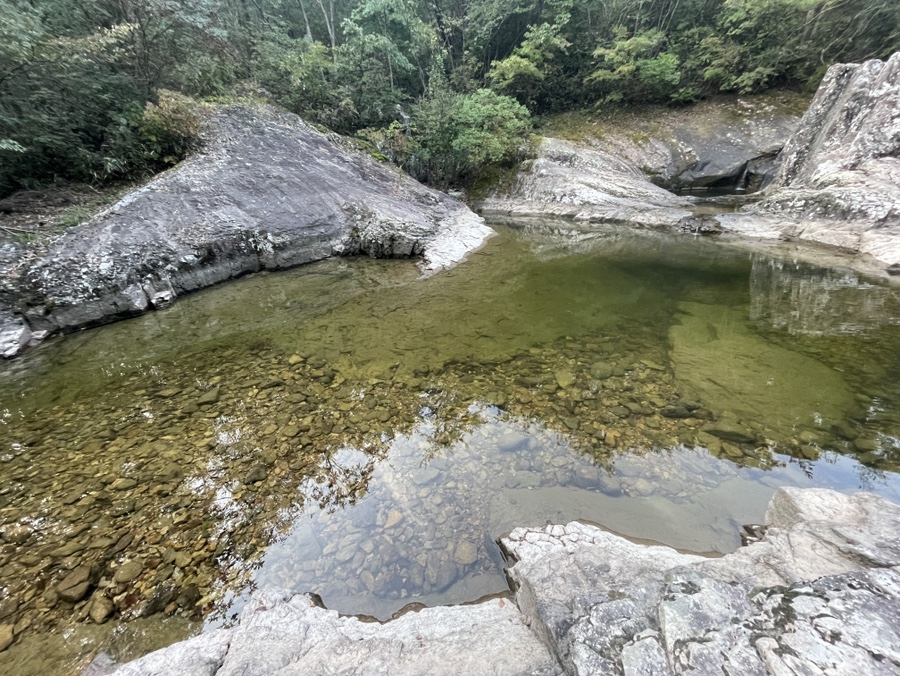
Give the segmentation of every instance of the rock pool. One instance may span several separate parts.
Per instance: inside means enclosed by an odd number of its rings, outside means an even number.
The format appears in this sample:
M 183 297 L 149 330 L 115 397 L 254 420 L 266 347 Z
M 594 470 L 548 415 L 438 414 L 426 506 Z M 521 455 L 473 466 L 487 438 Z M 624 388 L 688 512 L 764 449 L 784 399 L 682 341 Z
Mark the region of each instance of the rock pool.
M 11 627 L 16 642 L 0 654 L 0 673 L 76 673 L 100 651 L 125 660 L 211 625 L 231 622 L 252 590 L 267 584 L 320 594 L 327 607 L 384 620 L 412 604 L 460 603 L 508 591 L 496 538 L 513 528 L 582 519 L 631 537 L 703 553 L 725 553 L 740 546 L 740 525 L 760 521 L 775 487 L 789 485 L 872 491 L 900 502 L 900 289 L 844 269 L 831 269 L 700 240 L 615 229 L 562 237 L 551 228 L 498 229 L 499 235 L 457 268 L 424 280 L 407 261 L 332 260 L 277 274 L 261 274 L 183 298 L 170 309 L 54 340 L 0 367 L 0 625 Z

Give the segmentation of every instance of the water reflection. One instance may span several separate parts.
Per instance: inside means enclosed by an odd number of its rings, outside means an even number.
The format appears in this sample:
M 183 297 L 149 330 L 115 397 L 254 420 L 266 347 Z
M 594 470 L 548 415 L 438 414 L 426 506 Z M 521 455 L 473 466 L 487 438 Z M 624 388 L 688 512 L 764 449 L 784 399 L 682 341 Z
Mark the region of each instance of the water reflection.
M 828 335 L 857 334 L 882 326 L 900 324 L 900 288 L 869 283 L 852 271 L 821 268 L 806 264 L 776 259 L 756 254 L 752 256 L 752 266 L 750 276 L 751 320 L 766 322 L 775 328 L 784 330 L 791 334 Z
M 895 291 L 832 271 L 818 271 L 676 238 L 591 234 L 572 247 L 534 234 L 506 231 L 464 266 L 426 281 L 413 281 L 414 267 L 366 261 L 330 261 L 301 272 L 256 277 L 185 299 L 170 310 L 66 338 L 3 367 L 0 509 L 0 623 L 15 624 L 21 638 L 79 623 L 159 615 L 227 622 L 256 585 L 271 584 L 320 593 L 331 608 L 385 618 L 410 602 L 430 604 L 467 601 L 506 587 L 494 540 L 511 527 L 586 518 L 616 531 L 696 551 L 728 551 L 738 545 L 738 525 L 760 520 L 774 487 L 787 484 L 873 490 L 895 499 L 900 458 L 900 332 Z M 794 318 L 808 330 L 793 332 L 777 317 Z M 841 317 L 832 324 L 804 309 Z M 865 334 L 841 329 L 866 325 Z

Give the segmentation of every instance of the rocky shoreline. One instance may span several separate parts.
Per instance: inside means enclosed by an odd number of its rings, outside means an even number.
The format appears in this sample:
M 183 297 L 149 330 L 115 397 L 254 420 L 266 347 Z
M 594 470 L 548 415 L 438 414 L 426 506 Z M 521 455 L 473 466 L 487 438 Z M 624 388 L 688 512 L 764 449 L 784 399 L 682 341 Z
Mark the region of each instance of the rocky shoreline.
M 487 218 L 512 223 L 561 217 L 577 223 L 580 229 L 599 223 L 628 223 L 638 226 L 704 234 L 727 234 L 745 239 L 776 240 L 824 245 L 858 256 L 863 267 L 874 266 L 889 275 L 900 275 L 900 140 L 895 121 L 900 110 L 900 52 L 885 62 L 875 60 L 860 64 L 840 64 L 830 67 L 802 120 L 787 114 L 770 116 L 753 137 L 751 124 L 733 127 L 720 120 L 705 135 L 694 130 L 689 116 L 656 136 L 599 133 L 579 142 L 544 137 L 534 159 L 523 163 L 511 184 L 499 187 L 476 207 Z M 730 187 L 742 193 L 759 185 L 761 193 L 731 201 L 739 208 L 733 213 L 716 213 L 715 201 L 668 192 L 665 188 Z
M 205 633 L 116 668 L 99 658 L 88 673 L 133 676 L 152 674 L 342 673 L 389 674 L 439 673 L 554 674 L 621 673 L 625 675 L 699 673 L 786 674 L 835 673 L 900 674 L 900 537 L 900 507 L 866 492 L 849 496 L 827 489 L 780 488 L 772 499 L 764 526 L 751 529 L 762 538 L 721 559 L 681 553 L 667 547 L 635 543 L 591 525 L 575 522 L 541 528 L 517 528 L 500 541 L 511 562 L 507 572 L 514 585 L 514 599 L 495 598 L 465 606 L 432 608 L 409 612 L 385 624 L 365 622 L 321 608 L 314 597 L 269 589 L 258 592 L 235 627 Z
M 207 124 L 205 149 L 48 245 L 45 250 L 4 246 L 0 251 L 0 356 L 11 357 L 49 336 L 138 314 L 170 304 L 178 296 L 251 272 L 282 269 L 336 255 L 422 258 L 422 271 L 428 274 L 455 264 L 492 234 L 481 218 L 461 203 L 352 148 L 338 136 L 323 134 L 295 116 L 268 107 L 235 105 L 220 108 Z M 546 137 L 539 144 L 536 157 L 523 164 L 511 185 L 498 187 L 476 207 L 491 220 L 518 223 L 561 217 L 582 227 L 609 223 L 696 233 L 824 244 L 856 255 L 890 275 L 900 273 L 900 140 L 892 123 L 900 106 L 900 53 L 888 60 L 832 66 L 802 120 L 786 105 L 734 103 L 730 115 L 697 113 L 650 137 L 643 131 L 602 135 L 584 144 Z M 667 189 L 702 188 L 765 189 L 733 214 L 695 196 L 676 195 Z
M 265 106 L 229 105 L 218 110 L 208 123 L 203 150 L 49 244 L 45 251 L 0 251 L 0 356 L 9 357 L 52 334 L 108 322 L 169 305 L 180 295 L 249 273 L 287 268 L 336 255 L 367 255 L 378 258 L 421 257 L 423 273 L 429 274 L 457 263 L 466 253 L 478 247 L 493 232 L 462 203 L 422 185 L 396 169 L 346 145 L 337 135 L 325 135 L 293 115 Z

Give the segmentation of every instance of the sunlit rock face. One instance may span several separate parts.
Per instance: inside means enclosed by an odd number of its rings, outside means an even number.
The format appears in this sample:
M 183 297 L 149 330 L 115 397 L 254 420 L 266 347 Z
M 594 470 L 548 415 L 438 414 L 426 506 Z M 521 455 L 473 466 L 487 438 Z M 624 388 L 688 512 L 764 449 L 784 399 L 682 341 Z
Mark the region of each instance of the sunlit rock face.
M 480 218 L 461 203 L 350 147 L 336 135 L 325 135 L 291 114 L 263 106 L 231 105 L 216 111 L 207 125 L 204 148 L 199 153 L 130 194 L 88 222 L 65 234 L 27 265 L 0 265 L 0 312 L 6 309 L 22 316 L 32 331 L 70 330 L 168 306 L 176 297 L 251 272 L 286 268 L 332 256 L 363 254 L 378 258 L 421 257 L 423 270 L 430 273 L 454 264 L 492 233 Z M 16 352 L 5 340 L 2 355 Z M 6 324 L 0 316 L 0 330 L 7 333 Z
M 900 301 L 900 290 L 886 286 L 876 286 L 852 271 L 823 268 L 758 256 L 753 259 L 750 277 L 750 319 L 793 334 L 832 335 L 861 333 L 888 323 L 896 325 Z

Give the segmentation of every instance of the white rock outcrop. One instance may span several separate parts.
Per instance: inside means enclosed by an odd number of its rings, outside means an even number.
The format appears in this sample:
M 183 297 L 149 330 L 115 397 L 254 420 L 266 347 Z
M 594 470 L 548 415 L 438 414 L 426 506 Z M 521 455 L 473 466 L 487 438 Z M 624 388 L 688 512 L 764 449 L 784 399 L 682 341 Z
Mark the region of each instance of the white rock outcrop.
M 777 491 L 767 512 L 767 531 L 761 540 L 718 559 L 677 552 L 668 547 L 637 544 L 590 525 L 580 523 L 514 530 L 500 542 L 513 560 L 508 572 L 515 585 L 515 600 L 496 598 L 465 606 L 429 608 L 404 614 L 385 624 L 366 622 L 319 607 L 311 596 L 273 590 L 259 591 L 244 611 L 237 627 L 208 632 L 119 667 L 115 676 L 303 674 L 623 674 L 627 676 L 682 674 L 753 674 L 777 676 L 820 674 L 900 674 L 900 507 L 872 494 L 844 495 L 831 490 L 782 488 Z

